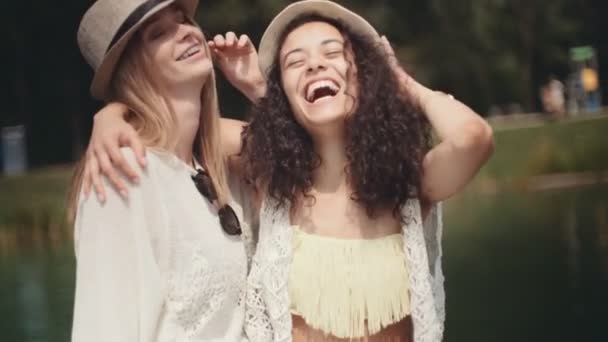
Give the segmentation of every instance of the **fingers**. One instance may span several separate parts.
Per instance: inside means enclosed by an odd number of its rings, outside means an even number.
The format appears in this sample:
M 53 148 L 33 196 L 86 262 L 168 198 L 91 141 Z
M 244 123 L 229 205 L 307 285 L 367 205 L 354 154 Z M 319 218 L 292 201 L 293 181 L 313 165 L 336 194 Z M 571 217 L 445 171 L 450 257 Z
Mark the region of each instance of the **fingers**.
M 102 203 L 104 203 L 106 199 L 105 187 L 103 185 L 101 180 L 100 175 L 99 165 L 95 156 L 92 156 L 87 162 L 88 173 L 93 185 L 94 189 L 98 199 Z
M 209 47 L 211 48 L 213 52 L 217 54 L 218 51 L 228 51 L 239 54 L 248 52 L 253 47 L 251 41 L 247 35 L 241 35 L 239 38 L 234 32 L 230 31 L 231 32 L 227 32 L 225 36 L 218 34 L 213 39 L 208 42 Z
M 226 43 L 226 47 L 230 48 L 234 46 L 238 41 L 238 39 L 235 33 L 231 31 L 226 34 L 226 40 L 225 38 Z
M 114 187 L 122 196 L 126 198 L 127 194 L 126 187 L 123 181 L 114 169 L 112 164 L 112 160 L 106 152 L 106 150 L 110 150 L 108 146 L 104 146 L 105 148 L 95 150 L 95 154 L 99 163 L 101 170 L 106 177 L 110 180 L 110 182 Z
M 218 49 L 221 49 L 225 47 L 226 42 L 224 38 L 224 36 L 217 34 L 219 35 L 214 36 L 213 40 L 214 42 L 214 47 Z
M 89 172 L 89 167 L 88 162 L 89 158 L 87 153 L 87 157 L 85 161 L 82 177 L 82 185 L 85 198 L 88 198 L 90 194 L 92 185 L 91 178 Z
M 381 42 L 386 53 L 392 63 L 396 63 L 398 62 L 393 48 L 392 47 L 386 36 L 383 35 L 381 38 Z
M 93 186 L 91 171 L 91 166 L 90 164 L 94 156 L 92 145 L 89 145 L 86 151 L 85 156 L 83 172 L 82 177 L 82 185 L 85 198 L 88 198 L 91 192 L 92 184 Z
M 412 88 L 412 83 L 413 79 L 409 75 L 400 65 L 394 50 L 391 45 L 387 37 L 384 34 L 381 38 L 381 43 L 384 49 L 387 56 L 389 62 L 401 82 L 404 82 L 406 89 L 411 90 Z
M 146 157 L 146 151 L 145 147 L 135 129 L 130 126 L 130 130 L 121 133 L 119 137 L 119 142 L 120 146 L 129 146 L 134 152 L 137 160 L 139 164 L 142 168 L 145 168 L 147 164 Z M 130 176 L 131 180 L 134 178 Z
M 248 36 L 244 34 L 242 35 L 241 35 L 238 41 L 237 46 L 238 49 L 241 49 L 246 48 L 250 41 Z
M 121 152 L 119 148 L 112 147 L 109 151 L 110 158 L 114 166 L 118 168 L 119 170 L 127 175 L 132 182 L 137 183 L 139 182 L 139 177 L 137 173 L 125 159 Z M 116 188 L 120 190 L 119 186 Z
M 145 147 L 141 140 L 135 131 L 133 129 L 132 135 L 134 135 L 134 138 L 131 138 L 131 142 L 132 142 L 129 146 L 133 149 L 136 155 L 138 162 L 143 169 L 147 166 L 146 151 Z
M 211 50 L 216 59 L 219 63 L 220 67 L 224 65 L 227 58 L 227 56 L 219 49 L 215 48 Z

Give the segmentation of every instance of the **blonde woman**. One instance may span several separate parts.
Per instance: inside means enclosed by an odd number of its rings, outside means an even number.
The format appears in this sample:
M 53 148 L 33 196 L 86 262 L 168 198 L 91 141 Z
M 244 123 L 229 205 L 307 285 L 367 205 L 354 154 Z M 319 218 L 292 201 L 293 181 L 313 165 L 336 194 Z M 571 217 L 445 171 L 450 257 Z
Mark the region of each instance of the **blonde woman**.
M 230 188 L 228 179 L 227 152 L 221 148 L 220 119 L 210 50 L 201 31 L 192 20 L 198 4 L 197 0 L 97 0 L 84 15 L 78 33 L 78 42 L 84 57 L 95 71 L 91 87 L 92 95 L 101 100 L 122 102 L 131 109 L 128 118 L 147 150 L 147 169 L 140 174 L 139 185 L 129 185 L 127 197 L 112 189 L 107 192 L 108 200 L 104 205 L 95 199 L 74 195 L 70 206 L 75 214 L 76 287 L 72 341 L 237 341 L 243 339 L 244 307 L 243 303 L 248 257 L 244 242 L 250 230 L 240 186 Z M 133 152 L 125 148 L 120 151 L 124 162 L 135 169 L 137 163 Z M 77 195 L 82 185 L 83 165 L 77 171 L 74 183 Z

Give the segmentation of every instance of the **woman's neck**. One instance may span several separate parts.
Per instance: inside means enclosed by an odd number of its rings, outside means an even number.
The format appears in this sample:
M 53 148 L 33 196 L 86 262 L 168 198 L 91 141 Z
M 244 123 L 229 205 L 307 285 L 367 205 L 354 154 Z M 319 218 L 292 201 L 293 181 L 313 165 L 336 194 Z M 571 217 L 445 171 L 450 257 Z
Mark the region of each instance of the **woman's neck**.
M 318 137 L 314 138 L 315 150 L 320 157 L 321 161 L 320 166 L 314 171 L 313 180 L 313 187 L 315 191 L 326 193 L 332 193 L 336 192 L 340 189 L 344 189 L 347 184 L 347 177 L 346 172 L 347 162 L 345 141 L 342 135 L 337 135 L 330 136 Z
M 175 132 L 177 139 L 176 144 L 173 151 L 175 155 L 189 165 L 192 164 L 192 157 L 193 145 L 199 130 L 201 111 L 202 105 L 201 103 L 200 88 L 193 87 L 189 87 L 184 89 L 177 89 L 173 91 L 169 100 L 172 107 L 175 112 L 177 120 L 177 132 Z

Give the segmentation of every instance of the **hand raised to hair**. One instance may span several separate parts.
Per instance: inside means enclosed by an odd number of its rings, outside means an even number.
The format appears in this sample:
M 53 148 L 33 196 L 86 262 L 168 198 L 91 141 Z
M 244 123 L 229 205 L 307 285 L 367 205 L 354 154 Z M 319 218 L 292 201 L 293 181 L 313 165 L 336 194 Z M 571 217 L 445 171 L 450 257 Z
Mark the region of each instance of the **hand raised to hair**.
M 388 59 L 390 65 L 398 78 L 401 82 L 406 84 L 413 80 L 410 75 L 406 73 L 404 69 L 401 66 L 391 45 L 386 36 L 383 35 L 380 40 L 385 53 Z
M 219 67 L 229 82 L 246 95 L 253 102 L 265 94 L 266 86 L 265 80 L 259 68 L 257 52 L 253 44 L 247 35 L 241 35 L 238 39 L 234 32 L 228 32 L 225 36 L 221 35 L 216 35 L 208 44 Z
M 381 43 L 383 47 L 389 63 L 390 64 L 398 79 L 403 91 L 416 96 L 422 103 L 430 96 L 441 94 L 446 95 L 451 98 L 453 98 L 453 96 L 445 94 L 441 92 L 437 92 L 430 89 L 421 84 L 406 72 L 401 66 L 391 45 L 386 36 L 381 36 Z

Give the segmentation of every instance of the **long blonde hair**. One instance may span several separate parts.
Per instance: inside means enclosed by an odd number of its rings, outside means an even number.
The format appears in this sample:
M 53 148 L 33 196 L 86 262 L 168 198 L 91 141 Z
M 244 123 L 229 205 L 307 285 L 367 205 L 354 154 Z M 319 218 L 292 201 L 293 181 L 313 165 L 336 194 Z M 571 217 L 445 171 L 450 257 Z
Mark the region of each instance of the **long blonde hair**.
M 111 84 L 113 96 L 111 100 L 123 103 L 131 109 L 128 120 L 137 131 L 145 146 L 169 151 L 176 145 L 178 138 L 176 133 L 177 121 L 176 114 L 168 100 L 163 94 L 162 88 L 149 76 L 154 73 L 148 56 L 141 52 L 141 45 L 139 37 L 134 37 L 125 51 L 116 70 Z M 220 138 L 220 118 L 215 76 L 213 69 L 201 90 L 201 109 L 198 133 L 193 144 L 193 154 L 203 165 L 209 174 L 216 188 L 220 206 L 229 201 L 229 191 L 226 172 L 226 159 L 221 149 Z M 83 178 L 85 161 L 84 157 L 77 165 L 73 177 L 68 202 L 68 218 L 72 223 L 75 219 Z M 208 56 L 212 56 L 204 38 L 202 43 Z

